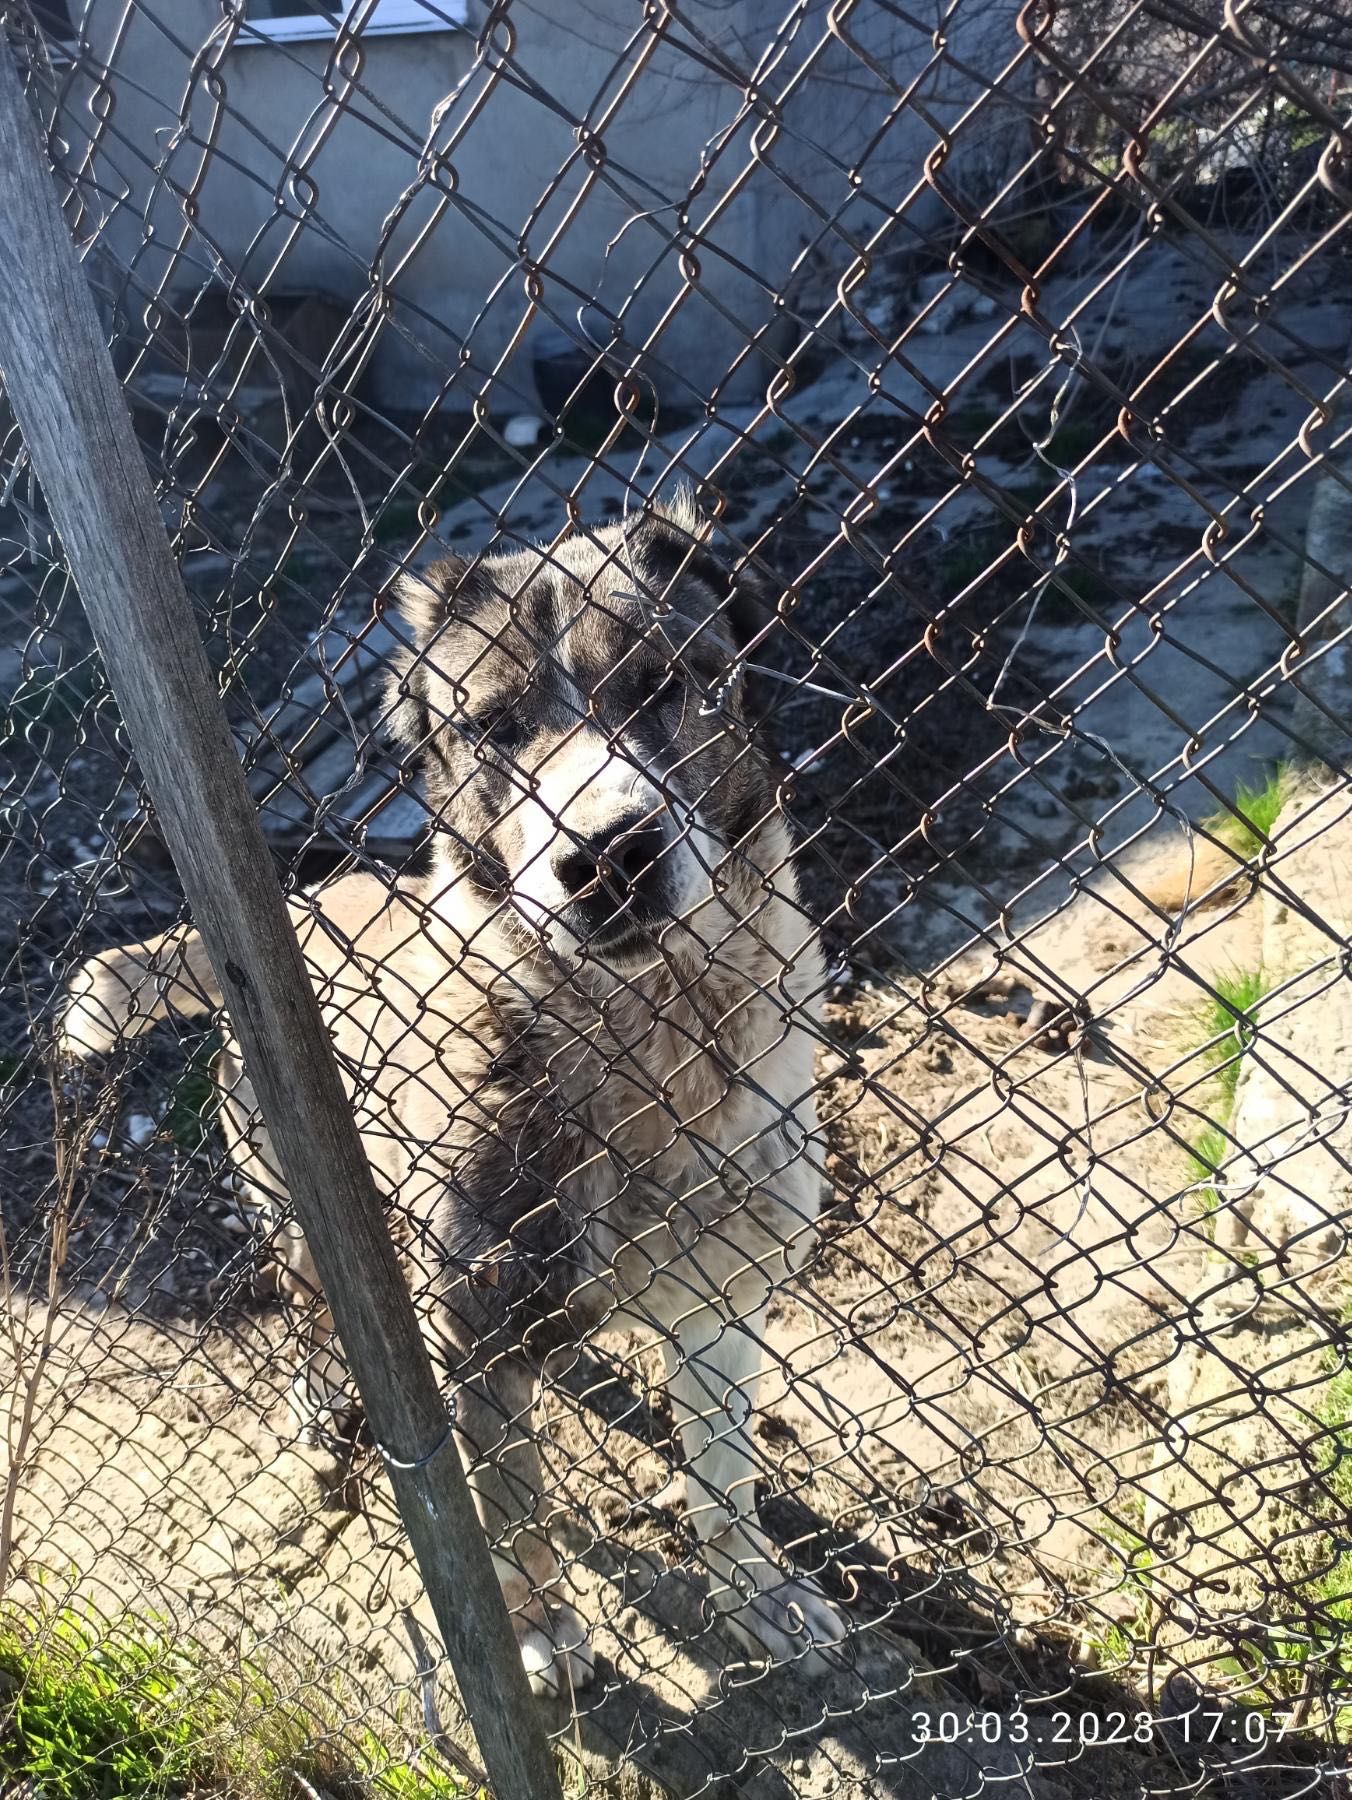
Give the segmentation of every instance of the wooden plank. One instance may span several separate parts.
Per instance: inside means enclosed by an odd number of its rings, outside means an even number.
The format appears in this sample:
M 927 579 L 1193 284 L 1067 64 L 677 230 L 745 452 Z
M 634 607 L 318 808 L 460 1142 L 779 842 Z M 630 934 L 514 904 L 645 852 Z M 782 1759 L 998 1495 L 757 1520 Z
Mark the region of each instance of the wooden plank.
M 449 1428 L 447 1416 L 240 768 L 87 284 L 65 226 L 40 139 L 9 50 L 0 43 L 0 362 L 30 458 L 64 545 L 162 829 L 224 992 L 270 1132 L 377 1440 L 385 1447 L 393 1486 L 489 1775 L 501 1800 L 560 1800 L 556 1771 Z

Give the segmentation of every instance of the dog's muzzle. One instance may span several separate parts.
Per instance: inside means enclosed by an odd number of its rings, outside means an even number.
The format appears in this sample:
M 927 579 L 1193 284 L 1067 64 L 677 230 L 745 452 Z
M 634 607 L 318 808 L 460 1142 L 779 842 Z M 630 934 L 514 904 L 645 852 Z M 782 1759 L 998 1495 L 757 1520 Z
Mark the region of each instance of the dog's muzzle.
M 591 837 L 568 844 L 555 856 L 554 875 L 569 898 L 561 910 L 569 929 L 589 947 L 612 951 L 671 915 L 670 878 L 662 862 L 669 843 L 663 827 L 647 812 L 622 818 Z

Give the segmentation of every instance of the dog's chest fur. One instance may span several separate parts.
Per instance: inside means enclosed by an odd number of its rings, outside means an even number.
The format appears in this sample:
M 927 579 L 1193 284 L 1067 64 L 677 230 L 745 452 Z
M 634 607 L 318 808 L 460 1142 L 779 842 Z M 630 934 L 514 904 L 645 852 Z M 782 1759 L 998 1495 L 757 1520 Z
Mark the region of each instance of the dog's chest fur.
M 770 1286 L 802 1262 L 819 1208 L 821 1184 L 810 1142 L 816 1127 L 812 1069 L 820 958 L 790 894 L 760 898 L 755 929 L 726 933 L 716 959 L 695 948 L 627 984 L 597 972 L 561 976 L 459 920 L 451 932 L 423 897 L 387 893 L 368 877 L 349 877 L 310 896 L 302 937 L 377 1182 L 394 1209 L 397 1234 L 431 1275 L 478 1269 L 510 1295 L 546 1276 L 551 1301 L 590 1321 L 627 1308 L 659 1325 L 691 1309 L 695 1294 Z
M 817 946 L 787 943 L 802 915 L 777 896 L 761 908 L 756 932 L 733 932 L 716 957 L 675 951 L 664 966 L 625 983 L 601 972 L 560 974 L 530 968 L 495 944 L 486 956 L 442 960 L 440 976 L 424 961 L 428 1015 L 441 1014 L 435 1063 L 451 1079 L 417 1083 L 390 1099 L 406 1141 L 431 1148 L 415 1154 L 412 1180 L 401 1183 L 406 1206 L 435 1221 L 434 1238 L 457 1262 L 482 1263 L 501 1281 L 520 1263 L 548 1267 L 552 1298 L 590 1320 L 629 1306 L 659 1322 L 691 1309 L 693 1291 L 780 1280 L 801 1262 L 820 1205 L 820 1181 L 808 1143 L 815 1130 L 812 1023 L 821 976 Z
M 584 1120 L 586 1154 L 553 1174 L 566 1214 L 584 1223 L 582 1269 L 589 1278 L 569 1299 L 574 1310 L 588 1315 L 621 1307 L 666 1323 L 692 1307 L 692 1292 L 746 1283 L 759 1264 L 773 1280 L 791 1272 L 818 1209 L 817 1179 L 803 1153 L 804 1138 L 816 1127 L 810 1104 L 813 1045 L 803 1021 L 810 1017 L 809 982 L 802 976 L 778 993 L 754 972 L 692 975 L 683 989 L 679 972 L 651 985 L 645 994 L 614 998 L 587 1048 L 555 1055 L 549 1088 L 562 1117 Z

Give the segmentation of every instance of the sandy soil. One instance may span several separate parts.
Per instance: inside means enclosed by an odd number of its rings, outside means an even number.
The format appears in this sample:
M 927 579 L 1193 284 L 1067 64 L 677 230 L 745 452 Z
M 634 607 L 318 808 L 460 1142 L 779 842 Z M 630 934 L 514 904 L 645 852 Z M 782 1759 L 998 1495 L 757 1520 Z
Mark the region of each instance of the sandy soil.
M 1279 678 L 1304 487 L 1287 490 L 1230 560 L 1199 555 L 1205 507 L 1110 443 L 1076 484 L 1076 544 L 1112 578 L 1088 610 L 974 592 L 952 620 L 969 694 L 905 610 L 850 613 L 834 650 L 849 678 L 874 674 L 883 649 L 900 664 L 896 704 L 919 769 L 904 795 L 878 769 L 880 746 L 844 742 L 830 696 L 776 709 L 813 897 L 840 968 L 820 1055 L 827 1167 L 836 1197 L 814 1265 L 772 1308 L 764 1413 L 765 1520 L 792 1560 L 821 1574 L 857 1629 L 839 1671 L 823 1681 L 729 1674 L 729 1645 L 701 1614 L 701 1579 L 679 1519 L 655 1501 L 670 1470 L 669 1428 L 644 1350 L 607 1339 L 555 1374 L 547 1400 L 556 1454 L 557 1532 L 577 1606 L 595 1624 L 603 1681 L 558 1728 L 595 1774 L 623 1762 L 679 1789 L 959 1799 L 1002 1779 L 1034 1800 L 1207 1790 L 1263 1793 L 1261 1776 L 1174 1740 L 1088 1752 L 923 1742 L 928 1715 L 976 1706 L 1011 1720 L 1025 1700 L 1099 1714 L 1230 1685 L 1225 1647 L 1290 1620 L 1309 1571 L 1287 1547 L 1326 1544 L 1331 1526 L 1322 1404 L 1341 1293 L 1326 1266 L 1254 1293 L 1252 1259 L 1217 1247 L 1193 1150 L 1218 1101 L 1214 1061 L 1197 1054 L 1210 977 L 1264 960 L 1263 907 L 1235 892 L 1175 929 L 1140 896 L 1194 856 L 1173 822 L 1134 843 L 1163 803 L 1197 819 L 1287 742 Z M 431 1630 L 373 1457 L 299 1448 L 286 1408 L 287 1322 L 252 1277 L 254 1247 L 231 1232 L 217 1146 L 128 1138 L 139 1115 L 159 1120 L 196 1038 L 157 1038 L 117 1094 L 37 1383 L 31 1439 L 14 1438 L 44 1329 L 42 1251 L 51 1178 L 50 1105 L 39 1084 L 12 1117 L 18 1161 L 5 1221 L 18 1304 L 7 1357 L 17 1488 L 14 1594 L 37 1610 L 80 1595 L 110 1618 L 130 1607 L 229 1664 L 264 1669 L 278 1708 L 305 1707 L 324 1731 L 361 1719 L 396 1746 L 421 1736 L 423 1697 L 408 1610 Z M 82 862 L 86 835 L 136 811 L 110 741 L 82 743 L 62 779 L 30 766 L 34 860 Z M 40 953 L 164 912 L 154 867 L 130 898 L 31 870 L 20 884 Z M 1271 382 L 1259 418 L 1238 401 L 1188 422 L 1188 452 L 1257 469 L 1278 461 L 1305 411 L 1298 391 Z M 922 522 L 951 474 L 920 462 L 873 486 L 879 542 L 917 525 L 911 548 L 933 587 L 952 537 L 990 526 L 961 494 L 937 539 Z M 856 472 L 870 480 L 898 442 L 873 415 L 814 473 L 779 542 L 785 557 L 837 526 Z M 1148 359 L 1204 290 L 1162 245 L 1145 296 L 1080 328 L 1124 358 Z M 863 403 L 867 377 L 844 364 L 783 407 L 783 430 L 816 431 Z M 1013 699 L 1051 693 L 1064 727 L 1008 749 L 1007 721 L 981 704 L 1003 678 Z M 858 563 L 807 592 L 799 625 L 814 642 L 855 603 Z M 1347 338 L 1339 311 L 1293 289 L 1286 317 L 1313 357 Z M 451 541 L 474 542 L 499 504 L 526 530 L 549 524 L 491 488 L 441 522 Z M 970 321 L 930 345 L 938 386 L 972 361 L 989 328 Z M 764 471 L 731 494 L 744 536 L 786 495 Z M 995 481 L 1027 480 L 1028 459 L 1004 445 L 972 454 Z M 699 436 L 686 460 L 709 470 L 750 415 Z M 602 471 L 585 490 L 598 517 L 621 489 Z M 435 1705 L 454 1734 L 464 1725 L 443 1673 Z M 1018 343 L 993 357 L 987 387 L 1012 365 Z
M 879 1781 L 897 1795 L 971 1792 L 970 1748 L 920 1748 L 921 1716 L 942 1704 L 1011 1712 L 1020 1696 L 1073 1691 L 1076 1707 L 1107 1710 L 1122 1685 L 1159 1705 L 1169 1671 L 1209 1672 L 1160 1630 L 1153 1667 L 1114 1650 L 1114 1630 L 1140 1606 L 1128 1569 L 1179 1468 L 1195 1481 L 1195 1464 L 1171 1454 L 1166 1428 L 1190 1299 L 1223 1282 L 1187 1151 L 1215 1087 L 1196 1055 L 1196 1011 L 1209 974 L 1260 954 L 1258 904 L 1231 902 L 1196 914 L 1161 967 L 1157 922 L 1115 878 L 1025 939 L 988 993 L 994 957 L 953 966 L 943 988 L 845 992 L 833 1003 L 821 1062 L 830 1171 L 839 1197 L 814 1266 L 772 1309 L 761 1442 L 769 1485 L 764 1518 L 800 1567 L 819 1568 L 859 1631 L 837 1678 L 801 1684 L 790 1671 L 740 1687 L 721 1675 L 730 1647 L 701 1616 L 699 1571 L 675 1516 L 643 1508 L 670 1473 L 669 1429 L 641 1347 L 609 1339 L 554 1376 L 549 1396 L 558 1534 L 576 1604 L 594 1621 L 609 1692 L 579 1698 L 581 1743 L 593 1769 L 620 1748 L 683 1791 L 718 1773 L 755 1788 L 826 1794 Z M 298 1448 L 285 1407 L 285 1323 L 236 1282 L 201 1321 L 109 1306 L 61 1309 L 20 1489 L 18 1552 L 33 1605 L 78 1592 L 107 1616 L 160 1614 L 215 1652 L 286 1672 L 279 1702 L 382 1721 L 395 1740 L 419 1730 L 421 1686 L 403 1609 L 423 1610 L 387 1493 L 372 1460 Z M 1140 1754 L 1119 1750 L 1029 1771 L 1032 1793 L 1130 1794 L 1143 1777 Z M 1095 1021 L 1069 1045 L 1027 1023 L 1043 970 L 1091 1001 Z M 1179 872 L 1182 838 L 1126 866 L 1133 888 Z M 1205 1531 L 1155 1593 L 1192 1592 L 1207 1566 Z M 1251 1409 L 1231 1425 L 1224 1454 L 1238 1465 L 1263 1428 Z M 19 1341 L 30 1345 L 42 1322 L 36 1303 Z M 459 1711 L 443 1681 L 439 1709 L 453 1723 Z

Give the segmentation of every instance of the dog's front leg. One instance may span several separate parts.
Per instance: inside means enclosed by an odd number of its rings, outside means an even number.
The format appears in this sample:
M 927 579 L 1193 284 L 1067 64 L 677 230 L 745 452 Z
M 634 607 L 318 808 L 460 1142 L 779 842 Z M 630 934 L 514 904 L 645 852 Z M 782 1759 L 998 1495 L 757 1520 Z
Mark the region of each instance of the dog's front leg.
M 714 1603 L 741 1641 L 758 1657 L 768 1654 L 775 1663 L 814 1658 L 818 1649 L 839 1642 L 846 1635 L 843 1619 L 815 1586 L 784 1573 L 758 1519 L 754 1488 L 763 1467 L 749 1432 L 762 1356 L 763 1312 L 742 1321 L 711 1308 L 695 1311 L 675 1324 L 666 1343 L 667 1385 L 680 1435 L 687 1478 L 687 1516 L 702 1546 Z
M 586 1630 L 576 1611 L 560 1597 L 561 1569 L 542 1522 L 543 1478 L 534 1418 L 538 1384 L 535 1370 L 517 1348 L 504 1345 L 499 1334 L 490 1332 L 476 1338 L 470 1321 L 460 1317 L 454 1334 L 462 1349 L 454 1359 L 454 1399 L 457 1442 L 534 1692 L 564 1695 L 592 1680 L 594 1664 Z

